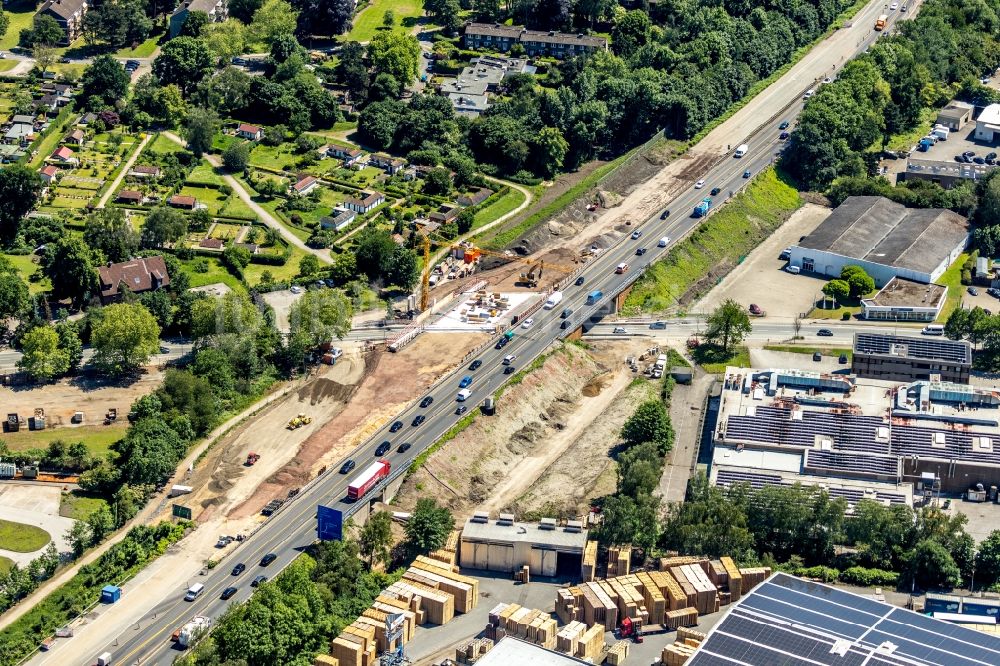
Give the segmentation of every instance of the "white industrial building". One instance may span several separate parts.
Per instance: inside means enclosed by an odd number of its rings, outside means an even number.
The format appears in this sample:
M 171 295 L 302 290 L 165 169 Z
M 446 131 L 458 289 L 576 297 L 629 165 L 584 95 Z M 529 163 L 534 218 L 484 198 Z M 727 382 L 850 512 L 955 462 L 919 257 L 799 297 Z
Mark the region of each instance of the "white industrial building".
M 487 512 L 478 512 L 467 521 L 461 533 L 460 564 L 465 568 L 507 572 L 518 570 L 527 565 L 531 574 L 552 577 L 561 572 L 578 576 L 588 535 L 581 521 L 567 521 L 566 526 L 557 526 L 555 519 L 544 519 L 539 523 L 515 523 L 513 514 L 501 514 L 496 522 L 490 520 Z
M 976 140 L 989 142 L 1000 141 L 1000 104 L 991 104 L 984 109 L 976 120 L 976 127 L 974 135 Z
M 878 287 L 885 286 L 894 276 L 926 284 L 933 282 L 954 262 L 967 246 L 971 235 L 970 223 L 963 217 L 949 210 L 907 208 L 884 197 L 870 196 L 854 196 L 846 199 L 820 226 L 790 250 L 789 265 L 804 271 L 832 278 L 838 278 L 846 265 L 860 265 L 874 280 Z

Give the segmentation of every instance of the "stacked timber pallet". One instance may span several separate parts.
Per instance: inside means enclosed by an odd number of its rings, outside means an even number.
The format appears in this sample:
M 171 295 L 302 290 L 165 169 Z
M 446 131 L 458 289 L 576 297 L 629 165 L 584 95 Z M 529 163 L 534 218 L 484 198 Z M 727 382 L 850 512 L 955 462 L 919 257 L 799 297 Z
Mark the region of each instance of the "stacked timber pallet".
M 322 654 L 316 656 L 313 662 L 313 666 L 339 666 L 339 663 L 337 659 L 331 656 Z
M 609 560 L 607 570 L 607 578 L 626 575 L 630 572 L 631 554 L 631 546 L 613 546 L 609 548 Z
M 598 542 L 591 540 L 586 543 L 582 560 L 581 569 L 581 578 L 583 582 L 593 582 L 596 571 L 598 548 Z
M 462 645 L 456 648 L 456 657 L 455 661 L 459 664 L 468 665 L 472 665 L 476 663 L 488 652 L 492 649 L 495 644 L 493 640 L 486 638 L 473 639 Z
M 627 658 L 629 653 L 629 643 L 626 641 L 619 641 L 612 646 L 608 651 L 605 663 L 611 666 L 621 666 Z
M 486 635 L 496 641 L 507 635 L 513 636 L 552 650 L 556 646 L 557 622 L 550 614 L 534 609 L 526 608 L 513 604 L 500 604 L 490 611 Z
M 689 629 L 682 628 L 678 630 L 676 639 L 673 644 L 665 646 L 661 653 L 661 662 L 666 666 L 683 666 L 696 650 L 705 638 L 705 634 Z
M 742 575 L 731 557 L 721 557 L 720 562 L 726 570 L 728 589 L 731 596 L 731 601 L 736 602 L 741 598 L 743 590 L 742 581 Z
M 453 530 L 449 535 L 444 546 L 440 549 L 431 552 L 427 555 L 432 559 L 438 560 L 448 565 L 452 566 L 456 565 L 460 534 L 459 530 Z
M 744 568 L 739 570 L 742 578 L 742 593 L 745 594 L 760 583 L 770 576 L 771 572 L 770 567 L 757 567 L 753 568 Z

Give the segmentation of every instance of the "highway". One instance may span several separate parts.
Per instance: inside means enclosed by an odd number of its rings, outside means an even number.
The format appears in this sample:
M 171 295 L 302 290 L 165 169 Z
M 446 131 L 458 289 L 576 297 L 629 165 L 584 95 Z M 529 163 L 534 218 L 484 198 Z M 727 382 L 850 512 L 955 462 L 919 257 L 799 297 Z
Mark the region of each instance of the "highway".
M 475 371 L 468 370 L 468 361 L 438 382 L 428 394 L 434 401 L 427 409 L 412 404 L 397 417 L 404 425 L 397 433 L 389 433 L 388 424 L 351 454 L 358 467 L 350 474 L 341 476 L 335 466 L 304 489 L 213 570 L 197 578 L 207 588 L 195 602 L 183 602 L 184 589 L 178 589 L 123 634 L 109 639 L 105 650 L 113 654 L 115 664 L 168 664 L 180 654 L 168 639 L 173 631 L 196 614 L 217 618 L 230 604 L 246 600 L 254 592 L 249 583 L 260 574 L 272 578 L 316 539 L 316 506 L 324 503 L 350 514 L 356 507 L 344 501 L 348 482 L 374 459 L 373 452 L 381 441 L 391 441 L 392 451 L 384 457 L 391 462 L 393 478 L 403 472 L 412 460 L 449 430 L 460 417 L 455 412 L 459 403 L 474 409 L 511 377 L 502 373 L 504 356 L 515 355 L 512 366 L 519 371 L 545 351 L 554 340 L 561 338 L 593 316 L 610 311 L 610 298 L 638 277 L 646 266 L 663 257 L 672 245 L 704 220 L 691 218 L 692 208 L 716 186 L 721 192 L 713 198 L 714 209 L 745 184 L 744 170 L 750 170 L 751 176 L 772 163 L 781 145 L 778 126 L 784 120 L 792 122 L 801 110 L 804 90 L 787 90 L 789 105 L 783 113 L 763 122 L 752 137 L 733 137 L 732 148 L 747 142 L 750 152 L 740 160 L 728 155 L 712 167 L 704 176 L 705 188 L 691 187 L 669 204 L 670 215 L 662 220 L 659 214 L 637 227 L 641 234 L 637 240 L 627 236 L 591 260 L 582 269 L 583 284 L 566 287 L 562 303 L 552 310 L 538 310 L 529 329 L 518 326 L 510 343 L 503 349 L 488 348 L 477 357 L 483 364 Z M 93 664 L 97 655 L 72 654 L 72 640 L 52 651 L 43 663 Z M 879 6 L 874 4 L 858 13 L 858 53 L 881 33 L 869 33 Z M 755 329 L 756 336 L 770 329 L 778 336 L 790 337 L 790 323 L 760 324 Z M 468 402 L 455 402 L 460 380 L 465 375 L 473 376 Z M 693 319 L 668 324 L 668 331 L 648 331 L 658 335 L 699 326 Z M 835 338 L 814 338 L 818 341 L 842 344 L 846 339 L 840 325 L 832 322 L 826 326 L 837 331 Z M 240 588 L 229 601 L 220 600 L 220 593 L 230 585 Z M 586 305 L 587 294 L 598 289 L 604 295 L 594 305 Z M 562 310 L 571 309 L 569 328 L 560 328 Z M 277 559 L 265 568 L 258 563 L 266 553 L 274 553 Z M 246 571 L 235 577 L 229 572 L 238 561 L 246 564 Z M 667 235 L 671 240 L 667 248 L 657 248 L 657 241 Z M 396 448 L 405 441 L 413 445 L 404 454 L 397 453 Z M 419 427 L 411 424 L 418 413 L 427 419 Z M 803 327 L 802 334 L 808 338 L 819 326 Z M 620 262 L 630 266 L 622 275 L 614 272 Z M 637 330 L 643 325 L 617 323 Z M 639 257 L 635 250 L 645 247 L 647 252 Z M 502 397 L 496 408 L 506 408 Z

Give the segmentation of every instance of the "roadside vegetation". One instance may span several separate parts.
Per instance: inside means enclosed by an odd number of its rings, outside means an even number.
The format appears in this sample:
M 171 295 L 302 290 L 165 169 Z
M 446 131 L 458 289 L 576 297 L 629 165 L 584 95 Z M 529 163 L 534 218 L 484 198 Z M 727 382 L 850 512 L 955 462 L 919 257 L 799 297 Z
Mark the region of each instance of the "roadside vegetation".
M 666 258 L 651 265 L 635 284 L 625 304 L 624 313 L 662 312 L 694 301 L 714 286 L 733 267 L 743 260 L 749 252 L 783 223 L 803 203 L 794 185 L 780 170 L 766 169 L 760 173 L 748 187 L 698 226 L 693 232 L 672 247 Z

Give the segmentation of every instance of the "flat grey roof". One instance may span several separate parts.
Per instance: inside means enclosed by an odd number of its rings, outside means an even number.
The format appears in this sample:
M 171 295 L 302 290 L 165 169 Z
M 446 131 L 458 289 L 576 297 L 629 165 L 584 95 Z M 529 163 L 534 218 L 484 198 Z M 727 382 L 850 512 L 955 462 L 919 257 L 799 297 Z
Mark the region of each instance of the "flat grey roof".
M 562 525 L 553 530 L 541 530 L 538 524 L 514 522 L 510 525 L 499 525 L 494 519 L 482 524 L 471 519 L 466 522 L 461 534 L 462 540 L 508 543 L 520 542 L 567 552 L 582 553 L 588 539 L 588 531 L 585 529 L 580 532 L 567 532 Z
M 941 285 L 920 283 L 909 280 L 893 277 L 874 297 L 862 300 L 866 305 L 886 307 L 938 307 L 946 294 L 947 288 Z
M 589 663 L 566 654 L 546 649 L 540 646 L 526 642 L 510 636 L 505 636 L 488 652 L 476 662 L 478 666 L 572 666 Z
M 812 233 L 798 244 L 803 248 L 829 252 L 846 257 L 860 259 L 874 263 L 930 273 L 959 245 L 967 238 L 970 226 L 968 220 L 954 212 L 942 209 L 909 209 L 884 197 L 870 196 L 854 196 L 847 199 Z

